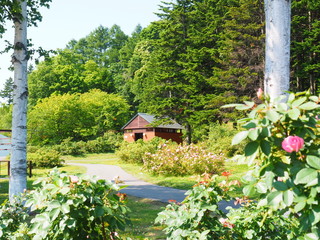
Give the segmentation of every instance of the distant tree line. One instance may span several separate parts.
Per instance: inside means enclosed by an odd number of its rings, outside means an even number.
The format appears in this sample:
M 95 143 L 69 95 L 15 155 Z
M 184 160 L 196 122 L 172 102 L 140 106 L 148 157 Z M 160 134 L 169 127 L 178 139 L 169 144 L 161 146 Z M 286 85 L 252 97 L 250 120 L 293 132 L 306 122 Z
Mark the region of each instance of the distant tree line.
M 29 85 L 30 125 L 35 118 L 32 114 L 43 105 L 48 104 L 49 99 L 66 94 L 70 97 L 76 94 L 76 98 L 95 89 L 121 98 L 129 107 L 124 107 L 129 114 L 120 120 L 126 122 L 130 117 L 130 113 L 138 111 L 173 118 L 185 127 L 188 141 L 200 131 L 209 127 L 211 123 L 232 120 L 238 118 L 240 114 L 220 109 L 222 105 L 254 98 L 258 88 L 263 86 L 264 56 L 264 10 L 263 1 L 257 0 L 177 0 L 172 3 L 162 3 L 158 15 L 160 19 L 143 29 L 138 25 L 131 36 L 127 36 L 117 24 L 109 28 L 100 26 L 84 38 L 70 41 L 64 49 L 58 50 L 56 54 L 39 63 L 29 76 Z M 320 70 L 320 1 L 294 0 L 292 4 L 291 83 L 291 91 L 304 91 L 309 89 L 313 94 L 319 93 Z M 115 124 L 116 131 L 120 128 L 120 124 Z M 98 130 L 95 134 L 102 134 Z M 59 104 L 58 99 L 54 104 Z M 2 91 L 2 96 L 6 89 Z

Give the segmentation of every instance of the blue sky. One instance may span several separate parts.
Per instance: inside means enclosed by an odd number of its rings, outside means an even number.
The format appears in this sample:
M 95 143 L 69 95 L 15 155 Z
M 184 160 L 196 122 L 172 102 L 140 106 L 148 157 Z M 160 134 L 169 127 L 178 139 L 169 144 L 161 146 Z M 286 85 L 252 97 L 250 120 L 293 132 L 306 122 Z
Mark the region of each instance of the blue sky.
M 69 41 L 73 39 L 77 40 L 87 35 L 100 25 L 110 27 L 115 24 L 119 25 L 126 34 L 130 35 L 139 23 L 145 28 L 150 22 L 158 20 L 157 16 L 154 13 L 158 11 L 161 0 L 52 0 L 50 9 L 42 9 L 43 21 L 39 23 L 37 28 L 28 28 L 28 36 L 36 46 L 40 46 L 46 49 L 51 49 L 64 48 Z M 3 89 L 3 82 L 14 74 L 7 70 L 10 65 L 10 54 L 0 56 L 0 89 Z M 8 31 L 4 38 L 8 40 L 13 40 L 13 31 Z M 0 48 L 3 49 L 4 45 L 2 39 L 0 43 Z

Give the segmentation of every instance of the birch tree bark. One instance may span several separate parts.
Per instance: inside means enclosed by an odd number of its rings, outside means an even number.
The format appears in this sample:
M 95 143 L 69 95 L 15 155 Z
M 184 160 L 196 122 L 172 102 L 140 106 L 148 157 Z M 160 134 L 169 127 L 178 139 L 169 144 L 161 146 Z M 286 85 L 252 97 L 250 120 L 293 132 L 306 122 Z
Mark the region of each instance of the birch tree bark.
M 26 157 L 27 135 L 27 129 L 26 125 L 27 121 L 27 98 L 28 94 L 27 81 L 27 64 L 28 60 L 27 43 L 27 1 L 23 0 L 17 0 L 17 3 L 20 5 L 21 9 L 13 19 L 15 28 L 14 45 L 14 52 L 12 56 L 12 62 L 14 66 L 13 100 L 12 130 L 12 147 L 10 171 L 10 177 L 9 194 L 10 198 L 21 193 L 26 189 L 27 181 L 27 168 Z
M 266 41 L 265 64 L 265 70 L 264 87 L 265 93 L 269 95 L 272 101 L 289 90 L 290 74 L 290 34 L 291 12 L 291 0 L 265 0 L 266 29 Z

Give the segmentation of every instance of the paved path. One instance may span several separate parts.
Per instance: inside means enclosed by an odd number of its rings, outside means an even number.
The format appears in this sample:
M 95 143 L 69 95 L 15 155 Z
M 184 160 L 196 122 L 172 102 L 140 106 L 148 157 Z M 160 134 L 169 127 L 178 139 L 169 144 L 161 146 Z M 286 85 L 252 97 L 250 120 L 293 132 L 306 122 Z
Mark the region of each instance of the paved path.
M 177 189 L 155 185 L 141 180 L 131 175 L 124 171 L 121 167 L 113 165 L 97 164 L 91 164 L 71 163 L 68 164 L 73 165 L 82 166 L 87 168 L 87 174 L 91 175 L 95 175 L 101 179 L 105 179 L 113 181 L 114 178 L 119 176 L 124 183 L 117 185 L 126 185 L 128 186 L 120 191 L 122 192 L 137 197 L 146 198 L 154 200 L 163 202 L 167 202 L 170 200 L 175 200 L 181 202 L 185 197 L 186 190 Z M 233 201 L 229 202 L 223 201 L 219 203 L 219 208 L 224 211 L 227 206 L 234 206 Z

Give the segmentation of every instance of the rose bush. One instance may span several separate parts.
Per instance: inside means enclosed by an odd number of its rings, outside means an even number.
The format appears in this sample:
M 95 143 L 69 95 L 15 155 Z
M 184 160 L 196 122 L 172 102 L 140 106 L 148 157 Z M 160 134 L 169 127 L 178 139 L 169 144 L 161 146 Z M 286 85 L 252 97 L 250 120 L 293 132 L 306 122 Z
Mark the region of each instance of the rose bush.
M 267 96 L 263 96 L 264 102 L 258 105 L 253 102 L 246 102 L 243 104 L 232 104 L 224 107 L 234 107 L 239 110 L 250 110 L 247 118 L 241 120 L 244 130 L 238 133 L 233 140 L 233 144 L 237 144 L 245 140 L 247 141 L 244 151 L 244 155 L 235 157 L 236 159 L 245 161 L 252 165 L 253 169 L 247 177 L 247 186 L 244 187 L 244 193 L 249 196 L 258 192 L 262 194 L 259 202 L 259 206 L 264 206 L 269 208 L 268 217 L 280 211 L 288 213 L 288 218 L 295 219 L 301 223 L 298 226 L 292 225 L 298 240 L 315 240 L 320 238 L 320 185 L 319 181 L 320 177 L 320 124 L 319 120 L 320 96 L 311 96 L 307 91 L 306 93 L 290 94 L 286 102 L 281 97 L 272 103 Z
M 126 197 L 122 194 L 117 194 L 119 187 L 106 180 L 99 180 L 95 177 L 90 177 L 86 175 L 69 176 L 65 173 L 60 173 L 56 168 L 46 177 L 37 180 L 35 189 L 26 193 L 18 203 L 6 203 L 0 210 L 0 239 L 31 239 L 35 240 L 50 239 L 91 239 L 98 240 L 121 239 L 117 231 L 124 229 L 126 225 L 130 223 L 128 215 L 129 210 L 126 206 Z
M 167 239 L 178 240 L 213 240 L 217 239 L 234 240 L 243 240 L 247 239 L 262 240 L 270 239 L 277 240 L 287 239 L 296 236 L 292 230 L 292 226 L 297 226 L 298 222 L 294 219 L 287 218 L 282 212 L 276 212 L 271 215 L 266 207 L 260 207 L 253 201 L 246 199 L 238 199 L 235 201 L 243 207 L 235 209 L 229 209 L 229 214 L 219 208 L 221 201 L 226 201 L 231 199 L 227 192 L 238 182 L 228 181 L 218 182 L 216 175 L 209 178 L 207 174 L 204 179 L 187 192 L 187 197 L 180 203 L 172 200 L 165 210 L 159 213 L 156 222 L 165 225 L 164 231 L 167 233 Z M 227 173 L 226 177 L 230 176 Z
M 223 170 L 225 158 L 223 154 L 214 154 L 196 145 L 192 144 L 188 145 L 167 144 L 163 144 L 158 146 L 158 150 L 153 153 L 147 152 L 143 158 L 144 168 L 148 171 L 154 174 L 170 175 L 175 176 L 191 175 L 195 174 L 212 173 L 219 173 Z

